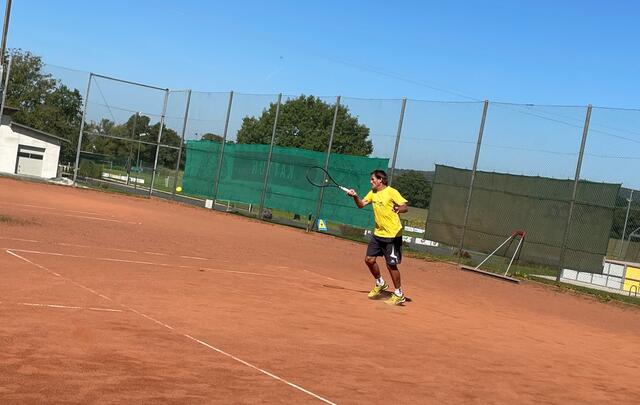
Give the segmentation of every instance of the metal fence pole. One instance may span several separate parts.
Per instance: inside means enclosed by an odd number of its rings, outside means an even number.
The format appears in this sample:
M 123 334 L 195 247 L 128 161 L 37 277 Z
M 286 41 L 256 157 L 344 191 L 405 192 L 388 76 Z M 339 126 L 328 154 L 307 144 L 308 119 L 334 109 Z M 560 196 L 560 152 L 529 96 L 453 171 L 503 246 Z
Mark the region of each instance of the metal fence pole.
M 157 139 L 156 150 L 153 169 L 152 174 L 151 182 L 149 190 L 149 196 L 151 196 L 153 192 L 153 188 L 157 171 L 157 167 L 159 155 L 161 139 L 163 130 L 166 112 L 168 102 L 169 90 L 165 88 L 165 93 L 162 112 L 160 122 L 160 126 Z
M 4 67 L 4 54 L 6 50 L 6 46 L 8 33 L 9 24 L 11 12 L 11 6 L 12 2 L 11 0 L 7 0 L 5 10 L 3 27 L 1 44 L 0 47 L 0 66 Z
M 129 153 L 127 163 L 127 178 L 126 185 L 128 186 L 130 183 L 133 155 L 133 148 L 134 140 L 136 135 L 137 121 L 139 117 L 140 112 L 136 112 L 135 116 L 134 117 L 134 121 L 131 136 L 131 140 L 129 149 Z M 136 177 L 136 181 L 137 183 L 137 179 Z
M 93 73 L 90 72 L 84 100 L 83 107 L 82 117 L 78 140 L 75 165 L 74 169 L 73 182 L 73 186 L 76 187 L 77 185 L 77 177 L 79 166 L 80 155 L 83 136 L 84 127 L 89 96 L 90 94 L 90 89 L 93 76 Z
M 215 208 L 215 201 L 216 201 L 219 188 L 219 183 L 220 179 L 225 147 L 228 131 L 230 116 L 233 102 L 234 92 L 230 91 L 228 106 L 226 114 L 223 136 L 218 162 L 216 173 L 215 181 L 212 199 L 213 197 L 214 210 Z
M 566 253 L 566 247 L 576 198 L 582 163 L 589 127 L 592 109 L 592 105 L 588 104 L 587 109 L 580 148 L 576 169 L 572 193 L 567 220 L 564 232 L 563 241 L 561 248 L 559 267 L 556 277 L 556 282 L 560 281 L 563 270 Z
M 337 117 L 340 105 L 341 100 L 341 96 L 337 96 L 332 125 L 324 166 L 324 169 L 327 170 L 329 165 L 332 147 L 335 131 L 337 121 Z M 324 192 L 324 188 L 320 188 L 319 196 L 315 213 L 313 220 L 315 221 L 310 225 L 312 230 L 316 225 L 318 217 L 319 217 L 323 199 Z
M 630 197 L 629 197 L 628 201 L 628 205 L 626 213 L 624 225 L 622 235 L 620 247 L 618 255 L 618 258 L 621 259 L 622 257 L 623 248 L 627 225 L 628 225 L 628 221 L 630 210 L 631 205 L 633 197 L 633 189 L 631 189 Z
M 279 93 L 277 101 L 276 110 L 273 128 L 272 135 L 266 167 L 265 171 L 263 187 L 261 195 L 258 214 L 258 218 L 262 218 L 262 214 L 264 207 L 268 183 L 270 167 L 272 158 L 272 154 L 275 141 L 277 125 L 281 105 L 282 93 Z
M 480 125 L 475 154 L 469 189 L 465 206 L 465 211 L 462 230 L 459 247 L 458 256 L 458 264 L 461 262 L 465 236 L 473 190 L 479 157 L 482 143 L 482 139 L 487 115 L 489 105 L 489 101 L 485 100 L 483 104 L 483 111 Z
M 391 168 L 389 176 L 389 182 L 388 180 L 389 185 L 393 185 L 393 180 L 396 164 L 397 155 L 399 147 L 405 111 L 407 101 L 406 97 L 402 99 L 402 104 L 397 131 L 397 135 L 393 154 Z
M 2 98 L 0 106 L 0 117 L 2 117 L 4 110 L 6 100 L 6 96 L 9 82 L 11 69 L 13 58 L 13 56 L 10 56 L 8 61 L 6 73 L 5 80 L 2 90 Z
M 175 172 L 172 193 L 172 195 L 175 195 L 177 186 L 180 164 L 181 159 L 182 155 L 182 152 L 188 119 L 190 104 L 191 95 L 192 91 L 188 89 L 187 98 L 184 120 L 183 119 L 183 124 L 180 144 L 180 148 L 178 151 L 178 155 Z

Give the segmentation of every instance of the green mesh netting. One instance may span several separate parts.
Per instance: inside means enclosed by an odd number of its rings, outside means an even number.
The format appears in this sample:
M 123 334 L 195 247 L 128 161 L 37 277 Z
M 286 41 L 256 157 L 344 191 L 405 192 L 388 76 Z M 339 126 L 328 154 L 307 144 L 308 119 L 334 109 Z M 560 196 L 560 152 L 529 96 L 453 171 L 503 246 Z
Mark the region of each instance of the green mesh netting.
M 316 166 L 324 167 L 325 153 L 295 148 L 274 146 L 264 207 L 305 215 L 315 213 L 320 190 L 306 181 L 306 173 L 309 167 Z M 269 150 L 269 145 L 251 144 L 225 144 L 224 157 L 221 170 L 217 199 L 259 204 L 262 191 Z M 185 171 L 183 181 L 184 193 L 206 197 L 213 197 L 215 178 L 220 155 L 221 143 L 209 141 L 188 141 Z M 388 167 L 388 159 L 332 154 L 330 158 L 329 172 L 338 183 L 357 190 L 362 196 L 370 189 L 369 178 L 372 170 Z M 346 197 L 343 191 L 333 188 L 325 188 L 320 217 L 326 220 L 366 228 L 373 227 L 373 217 L 370 208 L 358 209 L 351 198 Z
M 557 266 L 559 262 L 574 182 L 570 180 L 482 172 L 478 171 L 475 178 L 463 248 L 488 253 L 498 247 L 514 230 L 522 230 L 527 233 L 520 258 L 529 262 Z M 564 267 L 582 271 L 601 273 L 603 257 L 606 253 L 612 224 L 616 198 L 621 185 L 580 181 L 568 236 Z M 454 246 L 459 245 L 464 219 L 464 212 L 472 171 L 437 164 L 426 230 L 426 238 Z

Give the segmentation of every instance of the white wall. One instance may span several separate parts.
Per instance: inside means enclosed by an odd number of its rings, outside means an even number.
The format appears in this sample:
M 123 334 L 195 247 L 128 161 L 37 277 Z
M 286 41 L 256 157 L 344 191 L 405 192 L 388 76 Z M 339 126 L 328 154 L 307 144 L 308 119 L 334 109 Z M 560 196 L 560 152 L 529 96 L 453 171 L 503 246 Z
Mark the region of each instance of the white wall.
M 60 151 L 60 146 L 52 143 L 17 133 L 12 131 L 11 127 L 7 125 L 0 125 L 0 172 L 10 173 L 15 174 L 16 162 L 18 150 L 18 145 L 34 146 L 45 149 L 43 163 L 43 172 L 41 177 L 46 178 L 56 178 Z

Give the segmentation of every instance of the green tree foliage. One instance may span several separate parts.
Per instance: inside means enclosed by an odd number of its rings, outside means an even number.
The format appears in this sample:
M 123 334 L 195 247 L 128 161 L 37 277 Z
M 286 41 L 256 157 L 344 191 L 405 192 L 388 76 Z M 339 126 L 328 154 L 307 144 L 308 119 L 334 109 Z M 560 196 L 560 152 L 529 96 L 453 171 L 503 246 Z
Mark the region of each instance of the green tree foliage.
M 28 52 L 17 49 L 10 52 L 13 58 L 7 93 L 6 105 L 19 108 L 19 112 L 14 115 L 14 120 L 18 123 L 38 129 L 66 139 L 71 142 L 62 144 L 61 162 L 70 162 L 75 160 L 75 153 L 82 115 L 82 96 L 78 90 L 69 88 L 43 70 L 44 65 L 41 58 Z
M 424 173 L 412 170 L 407 170 L 396 175 L 393 179 L 393 187 L 397 189 L 409 202 L 410 206 L 418 208 L 428 208 L 430 200 L 432 188 Z
M 223 139 L 223 137 L 219 135 L 212 133 L 206 133 L 201 136 L 201 140 L 207 140 L 221 143 Z
M 286 101 L 281 105 L 275 141 L 276 145 L 293 147 L 326 152 L 331 130 L 335 107 L 313 96 L 302 96 Z M 369 136 L 369 128 L 359 123 L 357 118 L 350 114 L 347 107 L 341 105 L 338 110 L 336 129 L 332 146 L 332 152 L 337 153 L 361 156 L 369 156 L 373 151 L 373 146 Z M 277 105 L 273 103 L 258 117 L 245 117 L 237 136 L 237 143 L 264 144 L 270 144 Z
M 108 119 L 104 119 L 98 123 L 89 123 L 85 125 L 85 137 L 82 150 L 100 156 L 102 161 L 109 161 L 121 168 L 129 170 L 131 166 L 137 166 L 138 152 L 141 166 L 152 167 L 155 160 L 157 138 L 160 128 L 160 122 L 151 124 L 149 116 L 132 114 L 125 123 L 119 125 Z M 161 139 L 161 146 L 158 153 L 158 166 L 170 169 L 175 169 L 178 154 L 178 148 L 181 144 L 181 139 L 175 130 L 164 126 Z M 184 168 L 185 158 L 184 152 L 181 156 L 180 168 Z

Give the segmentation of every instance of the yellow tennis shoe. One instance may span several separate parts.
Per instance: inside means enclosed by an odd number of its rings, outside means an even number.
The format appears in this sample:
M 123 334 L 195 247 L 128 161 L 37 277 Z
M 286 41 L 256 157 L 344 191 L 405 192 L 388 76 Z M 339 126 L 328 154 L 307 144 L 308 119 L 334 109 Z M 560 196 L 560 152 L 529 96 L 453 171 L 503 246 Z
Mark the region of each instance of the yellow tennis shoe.
M 390 305 L 400 305 L 406 301 L 404 294 L 400 296 L 399 296 L 394 293 L 392 293 L 390 298 L 384 302 Z
M 371 298 L 375 298 L 379 296 L 382 292 L 388 289 L 388 284 L 384 283 L 383 285 L 377 285 L 368 293 L 368 297 Z

